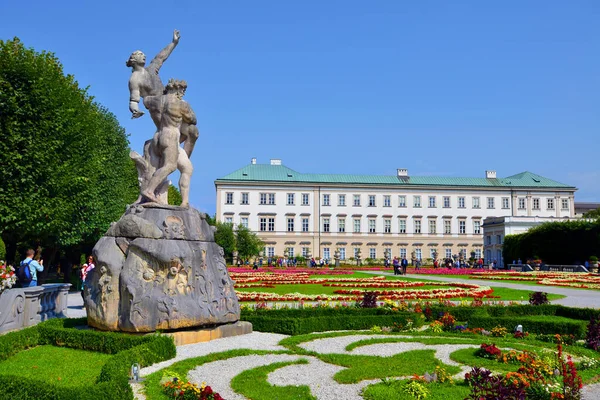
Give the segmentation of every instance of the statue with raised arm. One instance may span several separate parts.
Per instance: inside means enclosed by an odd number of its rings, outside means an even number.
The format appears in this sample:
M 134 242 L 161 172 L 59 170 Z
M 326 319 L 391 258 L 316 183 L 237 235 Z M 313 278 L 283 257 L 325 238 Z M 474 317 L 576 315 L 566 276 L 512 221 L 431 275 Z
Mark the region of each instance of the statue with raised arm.
M 180 38 L 180 34 L 178 30 L 174 30 L 172 42 L 159 52 L 150 63 L 148 67 L 145 67 L 146 57 L 144 53 L 138 50 L 133 52 L 125 65 L 132 68 L 132 74 L 129 81 L 129 87 L 130 95 L 129 108 L 132 114 L 132 118 L 139 118 L 145 113 L 139 109 L 140 99 L 149 96 L 163 95 L 164 86 L 159 76 L 159 70 L 170 55 L 179 42 Z

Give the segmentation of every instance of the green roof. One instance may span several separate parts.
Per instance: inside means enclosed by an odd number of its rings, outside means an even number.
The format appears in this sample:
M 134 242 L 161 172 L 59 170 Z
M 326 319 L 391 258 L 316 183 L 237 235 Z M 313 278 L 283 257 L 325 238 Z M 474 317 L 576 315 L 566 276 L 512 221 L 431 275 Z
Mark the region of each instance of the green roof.
M 554 188 L 566 188 L 575 189 L 574 187 L 528 172 L 524 172 L 504 178 L 496 178 L 492 179 L 486 178 L 450 177 L 436 176 L 419 176 L 399 177 L 395 175 L 361 175 L 339 174 L 308 174 L 300 173 L 282 165 L 258 164 L 250 164 L 214 181 L 215 184 L 231 182 L 263 182 L 286 183 L 333 184 L 354 184 L 408 186 L 416 185 L 437 186 L 501 187 Z

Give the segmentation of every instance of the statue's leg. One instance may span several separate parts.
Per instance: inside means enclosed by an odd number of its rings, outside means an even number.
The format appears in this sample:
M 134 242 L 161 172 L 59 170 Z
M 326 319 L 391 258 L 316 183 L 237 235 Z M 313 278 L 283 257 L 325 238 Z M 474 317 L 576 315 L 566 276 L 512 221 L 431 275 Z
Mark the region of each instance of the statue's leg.
M 181 127 L 181 139 L 184 140 L 184 147 L 187 157 L 190 158 L 194 148 L 196 142 L 199 136 L 199 132 L 196 125 L 191 125 L 183 123 Z
M 193 167 L 191 162 L 188 157 L 187 152 L 182 148 L 178 146 L 179 152 L 177 166 L 180 172 L 179 188 L 182 198 L 181 207 L 189 207 L 189 190 L 191 178 L 193 171 Z
M 161 166 L 155 171 L 146 188 L 142 193 L 145 198 L 153 202 L 159 202 L 154 193 L 158 186 L 164 180 L 177 168 L 179 132 L 177 128 L 164 128 L 159 134 L 158 141 L 158 145 L 155 149 L 161 157 Z

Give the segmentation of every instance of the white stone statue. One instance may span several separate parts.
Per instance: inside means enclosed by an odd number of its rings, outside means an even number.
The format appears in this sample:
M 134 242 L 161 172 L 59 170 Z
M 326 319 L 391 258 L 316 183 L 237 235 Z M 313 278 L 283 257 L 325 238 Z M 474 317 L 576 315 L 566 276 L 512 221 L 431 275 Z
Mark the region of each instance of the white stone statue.
M 179 186 L 182 198 L 182 207 L 189 207 L 189 186 L 193 168 L 189 158 L 198 135 L 198 131 L 196 126 L 197 120 L 195 114 L 188 103 L 182 99 L 188 86 L 186 82 L 171 79 L 165 89 L 165 94 L 158 96 L 145 96 L 144 105 L 150 112 L 152 118 L 159 128 L 150 145 L 150 153 L 158 156 L 159 166 L 153 173 L 145 188 L 141 193 L 142 197 L 149 201 L 159 203 L 155 191 L 168 176 L 178 168 L 180 172 Z M 184 143 L 184 148 L 180 148 L 180 143 Z
M 189 207 L 189 184 L 193 167 L 189 160 L 199 134 L 196 125 L 196 118 L 188 103 L 182 100 L 187 84 L 183 81 L 172 81 L 172 87 L 165 89 L 158 73 L 164 62 L 178 44 L 180 37 L 179 31 L 174 30 L 172 42 L 163 49 L 151 62 L 149 66 L 145 68 L 145 55 L 140 51 L 133 52 L 125 65 L 132 67 L 132 74 L 129 81 L 130 98 L 129 107 L 133 118 L 139 118 L 145 113 L 139 109 L 139 103 L 142 97 L 157 129 L 154 138 L 145 142 L 143 156 L 134 151 L 129 154 L 136 163 L 140 185 L 140 196 L 136 203 L 149 202 L 168 205 L 168 175 L 176 169 L 181 171 L 179 186 L 182 197 L 182 206 Z M 178 144 L 183 143 L 183 150 Z

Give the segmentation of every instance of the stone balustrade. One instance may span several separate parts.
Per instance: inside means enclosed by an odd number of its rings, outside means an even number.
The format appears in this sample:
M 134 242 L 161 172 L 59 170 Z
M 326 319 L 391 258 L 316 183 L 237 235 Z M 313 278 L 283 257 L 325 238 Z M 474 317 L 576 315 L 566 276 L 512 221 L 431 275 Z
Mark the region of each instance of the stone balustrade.
M 68 293 L 71 284 L 45 284 L 40 286 L 25 288 L 8 289 L 0 293 L 0 334 L 5 332 L 17 330 L 34 325 L 45 320 L 53 318 L 62 318 L 67 317 Z
M 542 272 L 543 271 L 558 272 L 582 272 L 586 273 L 589 272 L 585 266 L 581 265 L 554 265 L 546 264 L 541 267 Z

